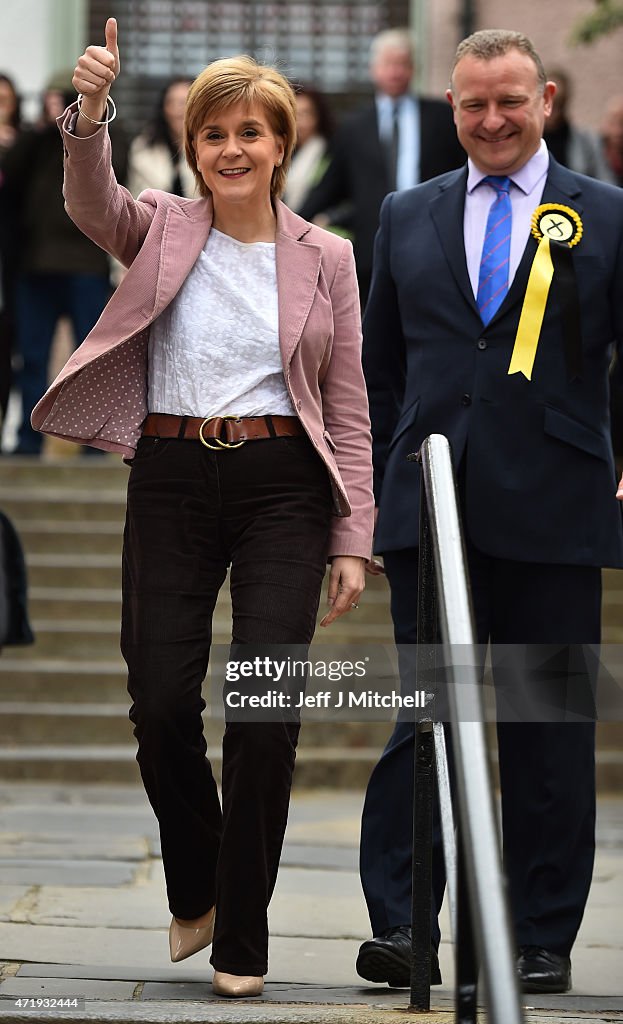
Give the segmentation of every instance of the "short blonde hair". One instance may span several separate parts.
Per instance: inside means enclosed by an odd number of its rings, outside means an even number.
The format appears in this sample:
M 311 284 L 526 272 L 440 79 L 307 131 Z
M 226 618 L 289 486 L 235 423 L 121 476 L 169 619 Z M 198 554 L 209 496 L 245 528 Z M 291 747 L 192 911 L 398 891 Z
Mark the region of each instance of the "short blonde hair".
M 239 103 L 261 106 L 265 111 L 272 129 L 284 142 L 284 156 L 281 165 L 274 169 L 271 184 L 271 198 L 279 197 L 284 192 L 288 170 L 296 140 L 296 104 L 294 90 L 285 77 L 273 67 L 262 65 L 248 55 L 242 55 L 214 61 L 199 74 L 190 88 L 186 106 L 184 128 L 184 143 L 187 162 L 195 177 L 199 194 L 205 197 L 211 194 L 197 167 L 194 140 L 207 118 Z
M 506 55 L 510 51 L 514 49 L 530 58 L 535 65 L 539 91 L 543 93 L 547 79 L 542 61 L 531 40 L 524 34 L 509 30 L 488 29 L 478 31 L 461 41 L 455 53 L 450 75 L 450 88 L 453 89 L 453 79 L 454 71 L 458 63 L 463 57 L 470 56 L 480 60 L 487 61 Z

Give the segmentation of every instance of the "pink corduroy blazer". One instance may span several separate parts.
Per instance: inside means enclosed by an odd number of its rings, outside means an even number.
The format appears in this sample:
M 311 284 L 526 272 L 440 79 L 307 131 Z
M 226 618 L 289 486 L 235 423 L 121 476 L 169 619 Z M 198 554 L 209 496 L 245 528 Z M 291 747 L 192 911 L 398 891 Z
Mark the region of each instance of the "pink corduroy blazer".
M 115 181 L 110 159 L 110 140 L 105 127 L 84 140 L 70 133 L 75 104 L 58 119 L 65 146 L 65 196 L 67 212 L 82 231 L 129 269 L 92 331 L 77 349 L 32 413 L 32 425 L 41 432 L 132 457 L 146 416 L 149 326 L 174 298 L 206 243 L 212 220 L 211 199 L 189 200 L 156 190 L 145 191 L 137 201 Z M 370 557 L 373 527 L 373 509 L 370 426 L 366 391 L 361 364 L 361 331 L 359 301 L 351 243 L 302 220 L 278 200 L 276 246 L 280 345 L 285 379 L 300 421 L 326 466 L 331 479 L 336 517 L 333 521 L 330 554 Z

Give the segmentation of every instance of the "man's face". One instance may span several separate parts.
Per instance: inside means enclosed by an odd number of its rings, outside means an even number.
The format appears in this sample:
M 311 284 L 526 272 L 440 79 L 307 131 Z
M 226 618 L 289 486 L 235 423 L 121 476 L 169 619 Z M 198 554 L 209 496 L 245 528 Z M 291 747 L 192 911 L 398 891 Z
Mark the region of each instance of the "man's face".
M 556 87 L 553 82 L 548 82 L 542 92 L 539 86 L 536 66 L 529 56 L 516 49 L 512 49 L 504 55 L 485 61 L 469 55 L 462 58 L 453 71 L 452 88 L 446 95 L 453 108 L 458 137 L 460 142 L 477 167 L 486 174 L 507 175 L 517 171 L 534 155 L 539 147 L 545 120 L 550 114 Z
M 381 92 L 393 98 L 398 98 L 408 91 L 413 76 L 414 68 L 410 52 L 406 48 L 387 46 L 380 51 L 371 65 L 371 76 L 375 86 Z

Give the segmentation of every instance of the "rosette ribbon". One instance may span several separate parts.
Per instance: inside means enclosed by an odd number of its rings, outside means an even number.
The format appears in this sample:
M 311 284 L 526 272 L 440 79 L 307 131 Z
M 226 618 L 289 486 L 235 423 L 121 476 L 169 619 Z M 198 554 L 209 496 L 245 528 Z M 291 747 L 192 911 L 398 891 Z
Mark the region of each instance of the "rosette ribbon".
M 568 378 L 572 380 L 580 377 L 582 368 L 581 322 L 577 282 L 571 249 L 580 241 L 583 231 L 582 222 L 577 212 L 569 207 L 556 204 L 542 204 L 533 213 L 531 231 L 539 243 L 531 268 L 510 363 L 507 375 L 522 373 L 527 379 L 531 379 L 544 316 L 551 285 L 554 280 L 561 308 L 565 356 Z

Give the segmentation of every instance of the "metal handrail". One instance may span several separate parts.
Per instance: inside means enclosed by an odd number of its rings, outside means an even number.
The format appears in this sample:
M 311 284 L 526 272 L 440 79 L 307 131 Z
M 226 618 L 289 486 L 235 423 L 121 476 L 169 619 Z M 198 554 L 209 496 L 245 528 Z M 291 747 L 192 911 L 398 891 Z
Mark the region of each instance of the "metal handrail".
M 423 483 L 422 514 L 426 516 L 437 584 L 436 594 L 443 647 L 458 795 L 459 842 L 458 917 L 462 917 L 461 883 L 464 870 L 469 898 L 467 932 L 473 932 L 479 961 L 483 970 L 486 1005 L 490 1024 L 522 1024 L 524 1018 L 519 995 L 514 948 L 499 849 L 499 841 L 487 753 L 479 666 L 468 583 L 469 577 L 461 527 L 449 442 L 443 435 L 433 434 L 425 440 L 418 455 L 422 467 Z M 466 1000 L 473 1003 L 473 1010 L 462 1013 L 460 991 L 457 1000 L 457 1019 L 464 1021 L 475 1020 L 475 991 L 476 975 L 474 970 L 472 991 Z M 465 940 L 465 920 L 457 922 L 457 968 L 460 964 L 460 943 Z M 460 660 L 452 656 L 458 649 L 461 653 Z

